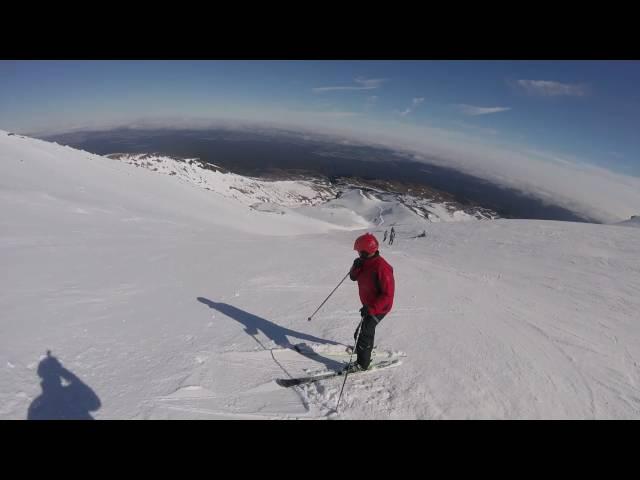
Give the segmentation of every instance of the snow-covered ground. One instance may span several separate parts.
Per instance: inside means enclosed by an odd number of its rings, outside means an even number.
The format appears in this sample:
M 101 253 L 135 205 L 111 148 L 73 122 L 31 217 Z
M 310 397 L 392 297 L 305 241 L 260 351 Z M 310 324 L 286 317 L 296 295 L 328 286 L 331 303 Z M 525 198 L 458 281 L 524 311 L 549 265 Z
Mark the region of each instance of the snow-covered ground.
M 285 206 L 313 205 L 325 202 L 335 196 L 335 192 L 327 185 L 305 181 L 262 181 L 227 172 L 219 167 L 212 169 L 205 168 L 205 164 L 197 159 L 190 159 L 182 160 L 160 155 L 138 154 L 119 154 L 117 159 L 126 163 L 149 169 L 162 174 L 175 176 L 182 181 L 193 184 L 248 205 L 264 202 L 270 202 Z
M 478 219 L 489 219 L 493 217 L 480 213 L 475 216 L 457 208 L 450 203 L 408 195 L 397 195 L 370 188 L 366 192 L 352 184 L 334 185 L 320 179 L 273 181 L 267 181 L 226 172 L 222 167 L 204 163 L 198 159 L 179 159 L 157 154 L 113 154 L 108 157 L 162 174 L 174 176 L 181 181 L 212 191 L 261 211 L 283 214 L 295 209 L 311 217 L 328 220 L 332 223 L 347 226 L 365 227 L 371 223 L 381 225 L 385 222 L 384 217 L 389 217 L 388 226 L 392 222 L 424 226 L 422 220 L 426 218 L 429 222 L 452 221 L 472 221 Z
M 636 216 L 633 216 L 629 219 L 625 221 L 617 223 L 619 225 L 629 226 L 633 227 L 640 228 L 640 216 L 638 215 L 634 215 Z
M 402 205 L 388 205 L 357 190 L 324 204 L 300 206 L 270 193 L 259 200 L 263 207 L 178 178 L 58 145 L 0 132 L 0 419 L 37 418 L 42 411 L 98 418 L 325 418 L 335 405 L 342 378 L 285 390 L 273 381 L 334 365 L 333 358 L 303 356 L 285 347 L 301 342 L 332 346 L 351 344 L 359 307 L 355 283 L 347 280 L 309 323 L 307 318 L 345 275 L 354 257 L 353 240 L 366 229 L 380 236 L 393 223 L 399 233 L 393 246 L 383 245 L 380 252 L 394 266 L 397 292 L 394 308 L 377 329 L 377 349 L 404 352 L 400 367 L 348 378 L 338 418 L 640 418 L 640 229 L 564 222 L 509 220 L 427 223 Z M 305 193 L 304 185 L 277 190 Z M 426 228 L 426 238 L 412 238 Z

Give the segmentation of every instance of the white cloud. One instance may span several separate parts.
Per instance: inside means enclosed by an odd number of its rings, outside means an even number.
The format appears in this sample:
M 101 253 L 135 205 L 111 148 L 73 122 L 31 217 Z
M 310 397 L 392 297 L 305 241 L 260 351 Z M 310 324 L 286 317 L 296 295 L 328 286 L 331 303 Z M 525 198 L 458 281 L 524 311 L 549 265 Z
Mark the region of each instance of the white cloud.
M 353 117 L 361 114 L 357 112 L 347 111 L 327 111 L 325 112 L 308 112 L 312 115 L 323 117 L 333 117 L 338 118 Z
M 482 107 L 464 104 L 458 104 L 457 107 L 466 115 L 472 116 L 483 115 L 501 112 L 511 110 L 511 107 Z
M 361 77 L 355 78 L 355 82 L 360 84 L 362 89 L 375 89 L 380 87 L 387 79 L 368 79 Z
M 343 110 L 326 110 L 322 111 L 316 110 L 310 110 L 302 111 L 303 110 L 293 113 L 293 118 L 297 118 L 312 122 L 317 121 L 325 123 L 328 120 L 341 120 L 356 117 L 362 115 L 362 113 L 358 112 Z M 286 122 L 290 115 L 284 115 L 284 121 Z M 298 119 L 294 122 L 297 123 Z
M 589 90 L 587 86 L 583 84 L 567 84 L 555 81 L 541 80 L 521 80 L 516 80 L 515 85 L 524 90 L 528 95 L 545 96 L 584 96 L 588 94 Z
M 322 126 L 315 127 L 310 123 L 298 122 L 315 131 L 352 139 L 362 144 L 376 145 L 416 154 L 425 162 L 455 169 L 490 181 L 496 184 L 515 189 L 540 200 L 605 223 L 611 223 L 627 219 L 632 215 L 640 213 L 640 178 L 611 171 L 601 167 L 591 165 L 580 159 L 511 144 L 503 140 L 482 138 L 455 131 L 421 125 L 410 125 L 400 122 L 376 122 L 361 118 L 356 123 L 332 127 Z
M 499 134 L 498 130 L 492 128 L 480 127 L 476 125 L 473 125 L 462 122 L 454 122 L 451 124 L 473 131 L 484 134 L 495 135 Z
M 445 130 L 420 127 L 412 131 L 398 135 L 393 134 L 386 136 L 381 132 L 375 135 L 375 141 L 402 150 L 410 150 L 423 156 L 426 162 L 457 169 L 464 172 L 522 192 L 552 204 L 558 205 L 576 213 L 607 223 L 626 219 L 640 211 L 640 178 L 621 174 L 574 159 L 570 159 L 550 152 L 537 151 L 506 144 L 501 145 L 471 138 L 463 134 L 457 135 Z
M 359 77 L 353 80 L 360 85 L 356 86 L 353 85 L 349 86 L 340 86 L 318 87 L 311 89 L 315 93 L 322 93 L 332 91 L 357 90 L 370 90 L 379 88 L 388 79 L 368 79 L 361 77 Z
M 417 106 L 424 102 L 424 97 L 415 97 L 417 98 L 413 98 L 412 103 L 407 109 L 401 112 L 399 112 L 401 116 L 405 116 L 414 111 Z

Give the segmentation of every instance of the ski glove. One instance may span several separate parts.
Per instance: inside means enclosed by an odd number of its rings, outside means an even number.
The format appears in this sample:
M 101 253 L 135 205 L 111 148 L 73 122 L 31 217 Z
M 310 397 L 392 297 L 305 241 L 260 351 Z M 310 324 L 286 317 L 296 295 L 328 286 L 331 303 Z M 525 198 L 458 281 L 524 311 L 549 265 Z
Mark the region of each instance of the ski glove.
M 352 270 L 355 269 L 362 267 L 363 263 L 363 259 L 358 257 L 358 258 L 355 259 L 352 266 Z
M 368 307 L 365 305 L 360 309 L 361 317 L 364 317 L 368 315 L 369 313 Z

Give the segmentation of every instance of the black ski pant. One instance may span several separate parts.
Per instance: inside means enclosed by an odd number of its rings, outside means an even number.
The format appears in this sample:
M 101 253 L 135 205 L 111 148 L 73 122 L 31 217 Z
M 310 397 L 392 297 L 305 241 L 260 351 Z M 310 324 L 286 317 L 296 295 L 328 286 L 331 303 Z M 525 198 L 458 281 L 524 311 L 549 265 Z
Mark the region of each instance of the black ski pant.
M 384 317 L 386 314 L 374 316 L 369 314 L 364 317 L 363 318 L 361 323 L 354 333 L 354 340 L 357 340 L 356 348 L 357 358 L 357 362 L 363 369 L 367 369 L 371 361 L 371 355 L 374 345 L 375 331 L 376 327 Z M 358 338 L 358 330 L 361 330 Z

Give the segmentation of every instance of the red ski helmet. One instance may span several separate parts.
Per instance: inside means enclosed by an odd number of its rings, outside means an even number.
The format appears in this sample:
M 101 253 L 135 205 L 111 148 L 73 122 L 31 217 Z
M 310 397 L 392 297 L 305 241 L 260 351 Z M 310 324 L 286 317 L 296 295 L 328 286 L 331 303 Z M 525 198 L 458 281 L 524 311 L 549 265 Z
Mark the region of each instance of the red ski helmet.
M 367 233 L 357 238 L 354 244 L 354 249 L 358 252 L 367 252 L 367 254 L 373 254 L 378 250 L 379 244 L 377 240 L 373 234 Z

